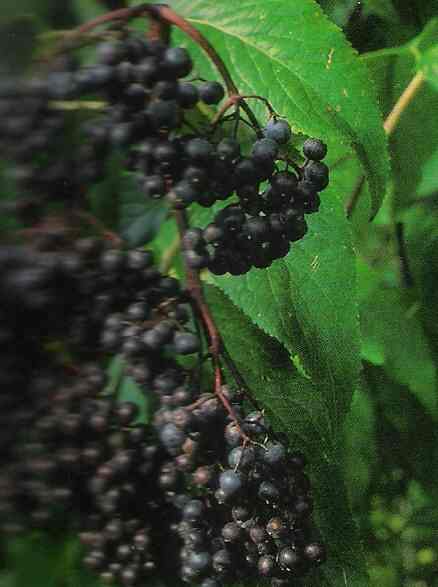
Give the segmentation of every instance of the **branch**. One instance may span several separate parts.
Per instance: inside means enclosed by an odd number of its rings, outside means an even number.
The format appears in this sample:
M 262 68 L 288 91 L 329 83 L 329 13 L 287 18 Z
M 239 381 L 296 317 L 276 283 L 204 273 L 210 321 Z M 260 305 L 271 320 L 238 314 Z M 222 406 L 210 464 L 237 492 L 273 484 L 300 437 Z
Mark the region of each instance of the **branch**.
M 165 5 L 142 4 L 142 5 L 116 10 L 100 16 L 77 28 L 72 34 L 74 36 L 81 35 L 86 33 L 101 25 L 116 21 L 128 21 L 136 17 L 147 16 L 155 21 L 175 26 L 187 35 L 199 46 L 200 46 L 210 59 L 220 74 L 226 87 L 229 97 L 239 96 L 238 90 L 224 62 L 213 46 L 206 37 L 185 19 L 172 10 L 169 6 Z M 251 122 L 259 136 L 261 136 L 261 130 L 257 119 L 249 106 L 244 99 L 240 99 L 239 103 Z
M 397 126 L 402 114 L 414 98 L 424 82 L 425 78 L 422 72 L 418 72 L 412 79 L 399 98 L 384 122 L 384 128 L 387 135 L 390 136 Z

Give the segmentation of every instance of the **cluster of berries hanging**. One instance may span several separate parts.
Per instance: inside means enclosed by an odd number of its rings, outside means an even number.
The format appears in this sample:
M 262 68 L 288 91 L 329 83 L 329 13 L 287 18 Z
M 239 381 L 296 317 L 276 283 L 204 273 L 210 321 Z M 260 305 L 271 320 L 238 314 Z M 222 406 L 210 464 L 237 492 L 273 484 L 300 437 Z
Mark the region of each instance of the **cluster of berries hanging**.
M 133 173 L 146 198 L 165 198 L 173 208 L 186 208 L 195 203 L 208 208 L 218 201 L 232 200 L 205 229 L 191 230 L 184 240 L 185 256 L 188 264 L 196 269 L 207 268 L 215 274 L 245 274 L 251 267 L 266 268 L 275 260 L 288 254 L 291 243 L 303 238 L 307 231 L 305 215 L 319 211 L 320 202 L 319 192 L 328 186 L 328 167 L 322 162 L 327 152 L 325 144 L 318 139 L 308 139 L 303 146 L 305 161 L 301 167 L 287 159 L 287 147 L 292 136 L 288 122 L 273 115 L 264 129 L 254 129 L 258 137 L 248 154 L 243 154 L 237 138 L 230 137 L 214 140 L 217 123 L 207 130 L 197 132 L 186 116 L 200 101 L 212 106 L 224 99 L 224 90 L 218 82 L 183 81 L 192 71 L 193 65 L 189 53 L 182 47 L 168 47 L 160 41 L 147 41 L 137 36 L 129 36 L 123 40 L 105 42 L 96 48 L 96 64 L 80 67 L 72 56 L 57 58 L 49 73 L 24 80 L 8 78 L 0 80 L 0 116 L 4 121 L 0 135 L 0 146 L 13 165 L 11 173 L 23 195 L 21 207 L 30 214 L 41 213 L 45 205 L 62 201 L 68 206 L 83 205 L 83 196 L 88 186 L 105 178 L 113 152 L 124 153 L 126 169 Z M 73 129 L 71 120 L 62 109 L 62 103 L 85 99 L 102 100 L 102 111 Z M 73 151 L 66 146 L 75 140 L 79 148 Z
M 206 207 L 227 200 L 206 228 L 188 228 L 181 237 L 185 264 L 194 271 L 206 268 L 216 274 L 244 274 L 253 267 L 263 268 L 289 253 L 290 244 L 304 237 L 307 230 L 305 215 L 319 211 L 319 192 L 327 188 L 326 146 L 318 139 L 305 140 L 301 167 L 287 156 L 292 133 L 288 123 L 273 113 L 264 129 L 253 125 L 255 139 L 249 153 L 243 153 L 236 131 L 226 138 L 226 107 L 209 129 L 197 130 L 189 114 L 201 102 L 212 107 L 225 99 L 222 84 L 191 78 L 193 63 L 187 50 L 124 31 L 97 46 L 94 63 L 83 66 L 71 55 L 66 53 L 27 78 L 0 75 L 0 145 L 18 194 L 11 207 L 24 230 L 0 241 L 0 453 L 3 465 L 0 475 L 0 530 L 2 537 L 31 527 L 49 531 L 62 526 L 77 531 L 84 548 L 84 565 L 96 572 L 105 584 L 143 585 L 149 576 L 178 577 L 184 582 L 213 587 L 251 578 L 269 578 L 273 587 L 287 585 L 325 560 L 325 549 L 313 527 L 311 489 L 304 456 L 277 437 L 259 408 L 254 411 L 240 386 L 206 384 L 211 377 L 202 315 L 178 279 L 161 274 L 148 250 L 130 248 L 84 233 L 81 220 L 88 211 L 88 189 L 105 179 L 115 154 L 123 160 L 124 172 L 134 175 L 144 198 L 163 199 L 177 212 L 196 204 Z M 121 380 L 132 378 L 150 415 L 146 425 L 138 403 L 118 397 Z M 121 376 L 108 379 L 108 364 L 120 363 Z M 239 107 L 232 128 L 239 128 Z

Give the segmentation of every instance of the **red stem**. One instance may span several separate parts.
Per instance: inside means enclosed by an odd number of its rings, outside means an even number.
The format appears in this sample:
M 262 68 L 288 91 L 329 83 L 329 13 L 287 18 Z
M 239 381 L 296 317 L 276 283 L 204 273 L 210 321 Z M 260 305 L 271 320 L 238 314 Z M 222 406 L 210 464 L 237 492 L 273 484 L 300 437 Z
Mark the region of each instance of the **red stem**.
M 100 16 L 82 25 L 75 30 L 74 33 L 80 35 L 88 32 L 100 25 L 115 21 L 127 21 L 134 18 L 146 15 L 155 20 L 161 21 L 175 26 L 181 30 L 203 49 L 218 70 L 225 84 L 229 97 L 238 96 L 239 92 L 224 62 L 207 38 L 186 20 L 175 12 L 168 5 L 159 5 L 143 4 L 138 6 L 116 10 Z M 238 101 L 247 115 L 251 123 L 256 130 L 258 135 L 261 136 L 261 129 L 256 117 L 244 99 Z
M 194 27 L 189 22 L 166 5 L 160 5 L 143 4 L 133 7 L 115 10 L 95 18 L 75 29 L 74 33 L 79 35 L 87 33 L 95 28 L 104 24 L 116 21 L 127 21 L 137 17 L 146 15 L 154 19 L 163 21 L 165 23 L 174 25 L 195 41 L 207 54 L 218 70 L 223 79 L 229 95 L 238 94 L 238 91 L 224 62 L 209 41 Z

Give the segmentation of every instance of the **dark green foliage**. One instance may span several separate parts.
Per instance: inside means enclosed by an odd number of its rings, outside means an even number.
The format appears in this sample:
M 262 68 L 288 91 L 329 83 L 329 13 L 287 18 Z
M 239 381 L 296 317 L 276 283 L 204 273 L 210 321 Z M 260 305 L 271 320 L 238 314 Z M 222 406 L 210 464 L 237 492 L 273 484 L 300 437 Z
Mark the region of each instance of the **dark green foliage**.
M 341 0 L 174 1 L 171 7 L 201 32 L 215 48 L 260 125 L 236 121 L 232 103 L 216 127 L 212 122 L 229 97 L 216 68 L 197 45 L 173 29 L 171 47 L 144 38 L 146 19 L 131 20 L 129 34 L 105 27 L 79 47 L 47 61 L 67 29 L 130 2 L 86 0 L 67 2 L 6 0 L 1 8 L 0 109 L 0 457 L 0 587 L 101 587 L 105 585 L 253 585 L 324 587 L 417 587 L 436 584 L 437 486 L 438 455 L 437 418 L 438 164 L 436 111 L 438 6 L 435 0 Z M 238 419 L 214 393 L 211 343 L 187 294 L 184 265 L 200 271 L 209 307 L 228 351 L 260 406 L 250 406 L 224 355 L 221 391 Z M 412 80 L 419 85 L 386 139 L 382 123 Z M 179 244 L 173 211 L 186 209 L 191 225 Z

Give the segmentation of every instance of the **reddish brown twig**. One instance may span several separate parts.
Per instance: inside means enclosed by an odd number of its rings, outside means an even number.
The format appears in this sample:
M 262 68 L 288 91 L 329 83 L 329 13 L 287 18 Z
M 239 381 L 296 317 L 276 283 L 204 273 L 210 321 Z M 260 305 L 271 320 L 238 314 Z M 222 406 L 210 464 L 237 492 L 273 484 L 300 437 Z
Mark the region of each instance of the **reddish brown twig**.
M 228 399 L 223 392 L 222 385 L 222 372 L 220 358 L 224 350 L 223 342 L 216 324 L 204 297 L 199 272 L 195 270 L 185 263 L 186 281 L 187 291 L 193 304 L 194 309 L 201 321 L 207 334 L 214 371 L 214 393 L 219 399 L 234 422 L 244 440 L 251 441 L 242 430 L 236 414 Z M 185 210 L 176 209 L 174 212 L 181 240 L 189 226 L 187 216 Z
M 174 11 L 167 5 L 142 4 L 142 5 L 116 10 L 100 16 L 82 25 L 73 31 L 72 36 L 81 35 L 86 33 L 101 25 L 116 21 L 128 21 L 134 18 L 145 16 L 149 17 L 154 23 L 154 27 L 159 23 L 176 26 L 194 41 L 197 45 L 201 47 L 215 66 L 220 74 L 226 87 L 227 92 L 230 97 L 239 95 L 238 90 L 223 60 L 212 45 L 205 36 L 185 19 Z M 239 103 L 259 135 L 261 133 L 260 126 L 257 119 L 251 109 L 243 98 L 239 98 Z

